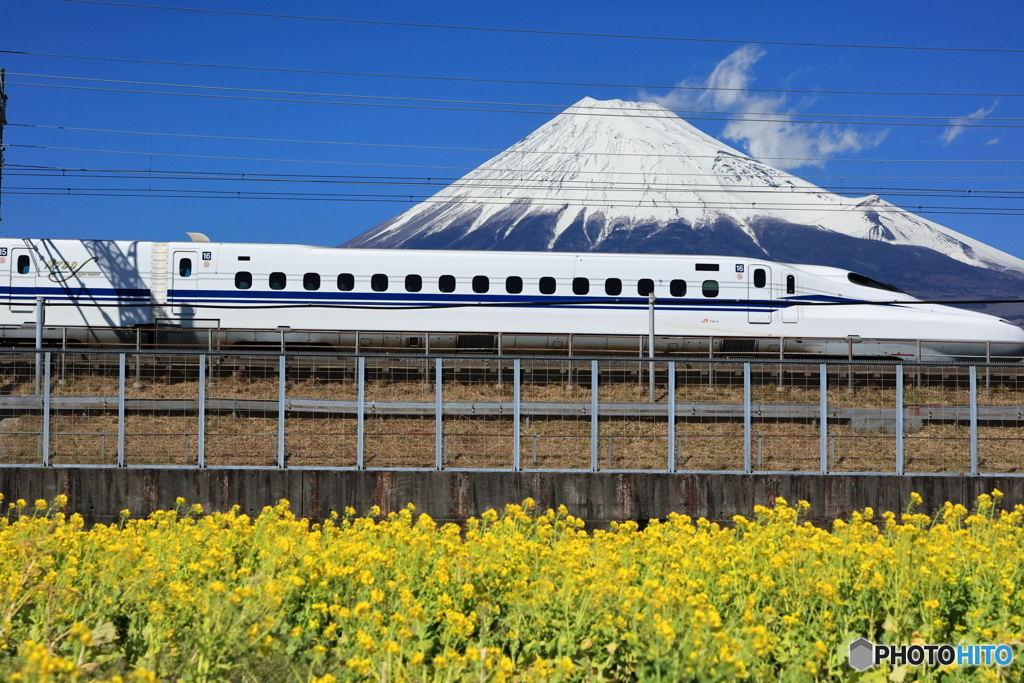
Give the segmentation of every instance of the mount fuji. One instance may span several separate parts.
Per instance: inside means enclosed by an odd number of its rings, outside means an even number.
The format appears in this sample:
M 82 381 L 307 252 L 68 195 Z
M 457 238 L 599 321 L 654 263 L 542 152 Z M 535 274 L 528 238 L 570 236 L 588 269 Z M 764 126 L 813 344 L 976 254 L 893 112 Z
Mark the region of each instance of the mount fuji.
M 847 268 L 893 284 L 921 298 L 1017 298 L 1024 287 L 1024 261 L 896 206 L 874 195 L 860 198 L 842 197 L 748 156 L 707 135 L 658 104 L 617 100 L 599 101 L 588 97 L 576 103 L 522 140 L 421 203 L 340 246 L 344 247 L 701 254 L 749 257 Z M 1024 319 L 1024 309 L 1002 305 L 987 312 Z

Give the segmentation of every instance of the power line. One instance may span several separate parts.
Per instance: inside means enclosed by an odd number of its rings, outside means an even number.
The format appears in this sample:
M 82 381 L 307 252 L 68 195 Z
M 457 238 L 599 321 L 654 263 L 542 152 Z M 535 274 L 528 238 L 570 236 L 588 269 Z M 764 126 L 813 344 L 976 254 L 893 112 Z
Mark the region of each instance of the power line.
M 352 165 L 378 165 L 407 167 L 403 165 L 316 160 L 223 156 L 146 152 L 24 144 L 9 144 L 8 147 L 136 155 L 258 161 Z M 761 157 L 765 159 L 802 161 L 857 162 L 880 163 L 1024 163 L 1024 159 L 882 159 L 878 158 L 866 159 L 834 159 L 803 157 Z M 537 151 L 499 150 L 449 147 L 428 147 L 365 143 L 330 143 L 323 144 L 339 144 L 361 146 L 401 147 L 460 151 L 505 152 L 526 155 L 536 154 L 547 155 L 563 154 L 563 152 L 538 150 Z M 628 156 L 709 159 L 717 159 L 719 155 L 661 154 L 585 152 L 577 156 Z M 471 170 L 484 167 L 455 167 L 426 165 L 409 167 L 446 169 L 453 170 Z M 739 158 L 757 163 L 759 160 L 744 156 Z M 240 139 L 225 136 L 221 139 Z M 283 141 L 281 140 L 264 139 L 268 141 Z M 248 138 L 254 140 L 262 140 L 259 138 Z
M 486 32 L 596 38 L 730 44 L 748 44 L 753 43 L 781 46 L 870 49 L 984 53 L 1001 53 L 1018 54 L 1024 51 L 1019 49 L 927 46 L 826 43 L 783 41 L 742 40 L 642 35 L 525 29 L 386 21 L 265 13 L 154 5 L 98 0 L 62 0 L 67 2 L 137 8 L 156 9 L 200 13 L 328 22 L 339 23 Z
M 136 179 L 185 181 L 189 180 L 235 182 L 269 182 L 428 187 L 442 189 L 453 186 L 477 189 L 508 188 L 510 182 L 515 182 L 514 189 L 549 189 L 553 183 L 541 179 L 497 177 L 478 177 L 467 180 L 453 177 L 353 176 L 298 174 L 261 174 L 206 171 L 164 171 L 117 169 L 74 169 L 51 167 L 20 167 L 12 175 L 23 177 Z M 1017 199 L 1024 195 L 1024 191 L 998 190 L 954 190 L 938 188 L 849 186 L 820 186 L 796 187 L 785 190 L 758 185 L 732 185 L 725 187 L 717 183 L 666 183 L 607 181 L 559 181 L 559 186 L 568 191 L 601 191 L 618 193 L 658 191 L 691 193 L 697 191 L 707 194 L 723 193 L 727 194 L 818 195 L 825 191 L 884 193 L 888 196 L 911 197 L 954 198 Z
M 209 94 L 205 93 L 176 92 L 63 85 L 44 83 L 11 82 L 11 85 L 57 89 L 190 97 L 213 99 L 291 103 L 426 110 L 455 111 L 485 113 L 512 113 L 550 116 L 554 114 L 566 115 L 620 117 L 639 118 L 671 118 L 663 115 L 632 113 L 593 113 L 588 110 L 578 112 L 568 111 L 558 112 L 521 109 L 508 109 L 450 106 L 437 106 L 418 104 L 403 104 L 372 102 L 353 102 Z M 882 122 L 835 120 L 807 120 L 795 121 L 778 118 L 762 119 L 739 113 L 735 114 L 724 112 L 722 116 L 688 116 L 687 120 L 764 122 L 769 123 L 792 123 L 825 125 L 829 124 L 865 126 L 949 127 L 955 125 L 969 125 L 976 128 L 994 128 L 1009 129 L 1024 128 L 1024 125 L 975 123 L 963 124 L 951 123 L 930 123 L 891 121 Z M 959 120 L 971 120 L 966 117 L 950 117 Z M 505 106 L 539 106 L 526 104 Z M 771 114 L 780 117 L 788 114 Z M 668 109 L 663 112 L 671 113 Z
M 272 174 L 235 171 L 177 171 L 172 169 L 158 170 L 134 169 L 93 169 L 68 166 L 49 166 L 26 164 L 7 164 L 6 168 L 60 172 L 92 171 L 107 173 L 189 173 L 243 177 L 262 177 L 327 178 L 344 177 L 391 178 L 395 176 L 344 176 L 320 174 L 288 174 L 278 173 Z M 800 179 L 857 180 L 1024 180 L 1024 176 L 864 176 L 839 175 L 812 176 L 800 176 Z M 658 176 L 719 178 L 718 173 L 678 173 L 658 172 Z M 458 181 L 464 176 L 417 176 L 414 178 L 429 181 Z M 539 173 L 535 169 L 513 168 L 502 167 L 501 171 L 506 172 L 521 173 L 529 175 Z M 646 176 L 650 173 L 639 171 L 616 171 L 614 175 L 633 175 Z M 476 170 L 475 167 L 431 167 L 425 168 L 437 168 L 445 170 Z M 607 175 L 607 171 L 591 171 L 579 170 L 578 174 Z M 873 186 L 843 186 L 847 189 L 861 189 L 865 190 L 878 189 Z M 367 164 L 386 167 L 391 164 Z M 406 165 L 393 165 L 405 168 Z M 144 151 L 138 154 L 149 154 Z M 961 192 L 977 192 L 965 190 Z
M 516 201 L 498 201 L 490 197 L 465 197 L 453 198 L 430 195 L 361 194 L 355 193 L 245 192 L 206 190 L 182 190 L 159 188 L 152 190 L 141 190 L 137 188 L 70 188 L 15 186 L 13 194 L 40 194 L 62 196 L 114 196 L 180 198 L 265 199 L 337 201 L 355 201 L 399 203 L 474 204 L 508 206 Z M 916 207 L 916 213 L 970 215 L 1024 216 L 1024 207 L 985 207 L 923 206 Z M 574 205 L 609 208 L 654 208 L 661 206 L 654 202 L 634 201 L 625 202 L 580 200 L 553 200 L 540 199 L 530 201 L 533 205 L 559 207 Z M 860 210 L 855 204 L 829 208 L 818 205 L 779 204 L 760 202 L 751 204 L 751 208 L 766 210 L 803 211 L 818 213 L 840 213 Z M 701 201 L 677 202 L 672 206 L 709 209 L 746 209 L 748 203 Z M 875 213 L 910 213 L 905 208 L 870 207 Z
M 531 107 L 541 107 L 557 110 L 549 113 L 556 113 L 572 108 L 572 104 L 554 104 L 426 98 L 282 90 L 141 81 L 29 73 L 9 72 L 12 76 L 160 87 L 186 88 L 224 91 L 358 99 L 494 106 Z M 793 117 L 828 117 L 849 119 L 924 120 L 944 120 L 943 128 L 953 125 L 949 120 L 954 119 L 961 125 L 974 125 L 980 121 L 1024 121 L 1024 118 L 1003 117 L 946 115 L 942 116 L 847 114 L 826 113 L 810 114 L 756 111 L 734 112 L 725 112 L 718 110 L 702 110 L 661 108 L 653 118 L 669 118 L 661 115 L 662 111 L 678 114 L 719 114 L 732 116 L 731 120 L 750 120 L 751 116 L 779 117 L 776 122 L 805 122 L 793 121 Z M 604 106 L 587 106 L 586 113 L 601 111 L 623 112 L 622 107 Z M 627 116 L 650 117 L 639 113 L 645 110 L 634 110 L 638 113 L 622 114 Z M 137 92 L 132 89 L 124 92 Z
M 704 86 L 598 83 L 566 81 L 546 81 L 460 77 L 429 75 L 395 74 L 335 71 L 324 70 L 185 62 L 73 55 L 0 49 L 0 54 L 6 54 L 155 65 L 287 73 L 396 79 L 526 85 L 651 89 L 664 90 L 702 91 L 809 94 L 820 95 L 827 94 L 885 96 L 984 97 L 1010 98 L 1024 97 L 1024 93 L 986 93 L 942 92 L 823 90 L 748 88 L 737 88 Z

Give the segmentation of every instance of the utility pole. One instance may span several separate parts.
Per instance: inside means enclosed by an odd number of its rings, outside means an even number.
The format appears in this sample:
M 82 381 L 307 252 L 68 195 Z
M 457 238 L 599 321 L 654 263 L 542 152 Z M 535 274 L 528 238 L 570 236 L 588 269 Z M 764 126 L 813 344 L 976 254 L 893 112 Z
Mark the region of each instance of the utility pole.
M 7 123 L 6 114 L 6 108 L 7 96 L 5 92 L 5 70 L 0 67 L 0 221 L 2 221 L 2 175 L 4 163 L 4 156 L 3 137 L 4 127 Z

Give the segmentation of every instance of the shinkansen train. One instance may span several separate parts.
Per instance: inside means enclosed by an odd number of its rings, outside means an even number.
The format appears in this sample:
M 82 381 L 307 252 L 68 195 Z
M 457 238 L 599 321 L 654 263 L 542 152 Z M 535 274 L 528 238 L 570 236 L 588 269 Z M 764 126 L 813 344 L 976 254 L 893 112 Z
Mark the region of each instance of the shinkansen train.
M 415 347 L 431 342 L 436 350 L 467 347 L 500 334 L 504 348 L 563 348 L 574 339 L 579 354 L 636 349 L 638 335 L 647 335 L 653 311 L 657 353 L 723 351 L 772 353 L 785 338 L 787 350 L 846 357 L 856 339 L 855 355 L 911 357 L 921 353 L 951 358 L 978 355 L 978 342 L 990 342 L 992 356 L 1020 356 L 1024 351 L 1024 329 L 996 317 L 952 307 L 924 303 L 890 285 L 842 269 L 721 256 L 340 249 L 278 244 L 213 243 L 196 234 L 189 242 L 19 239 L 0 239 L 0 334 L 4 345 L 32 342 L 40 298 L 44 301 L 46 343 L 88 344 L 102 342 L 105 328 L 115 340 L 128 328 L 217 329 L 218 346 L 276 340 L 282 330 L 303 330 L 302 343 L 318 346 L 351 346 L 354 333 L 377 335 L 378 346 Z

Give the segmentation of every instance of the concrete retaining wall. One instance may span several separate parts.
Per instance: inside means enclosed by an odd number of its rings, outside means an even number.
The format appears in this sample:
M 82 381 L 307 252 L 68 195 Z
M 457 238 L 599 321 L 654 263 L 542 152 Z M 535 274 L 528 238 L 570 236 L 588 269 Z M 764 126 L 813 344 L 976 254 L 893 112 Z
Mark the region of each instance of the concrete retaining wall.
M 202 505 L 207 511 L 226 510 L 237 504 L 250 516 L 285 497 L 295 514 L 317 520 L 350 506 L 362 514 L 375 504 L 385 513 L 400 509 L 410 502 L 439 522 L 458 521 L 532 497 L 541 509 L 563 505 L 593 526 L 605 526 L 611 521 L 660 519 L 673 512 L 724 522 L 737 514 L 750 516 L 754 505 L 770 505 L 777 495 L 790 501 L 807 500 L 811 505 L 809 519 L 818 523 L 849 516 L 850 512 L 870 506 L 877 512 L 905 510 L 911 491 L 920 493 L 926 500 L 920 511 L 930 513 L 947 500 L 972 508 L 976 496 L 998 487 L 1006 496 L 1004 506 L 1024 503 L 1024 478 L 1009 477 L 836 475 L 696 474 L 641 473 L 341 471 L 325 470 L 24 468 L 0 467 L 0 489 L 6 503 L 21 498 L 30 501 L 67 494 L 71 510 L 81 513 L 89 524 L 115 522 L 124 508 L 136 517 L 172 507 L 177 496 Z

